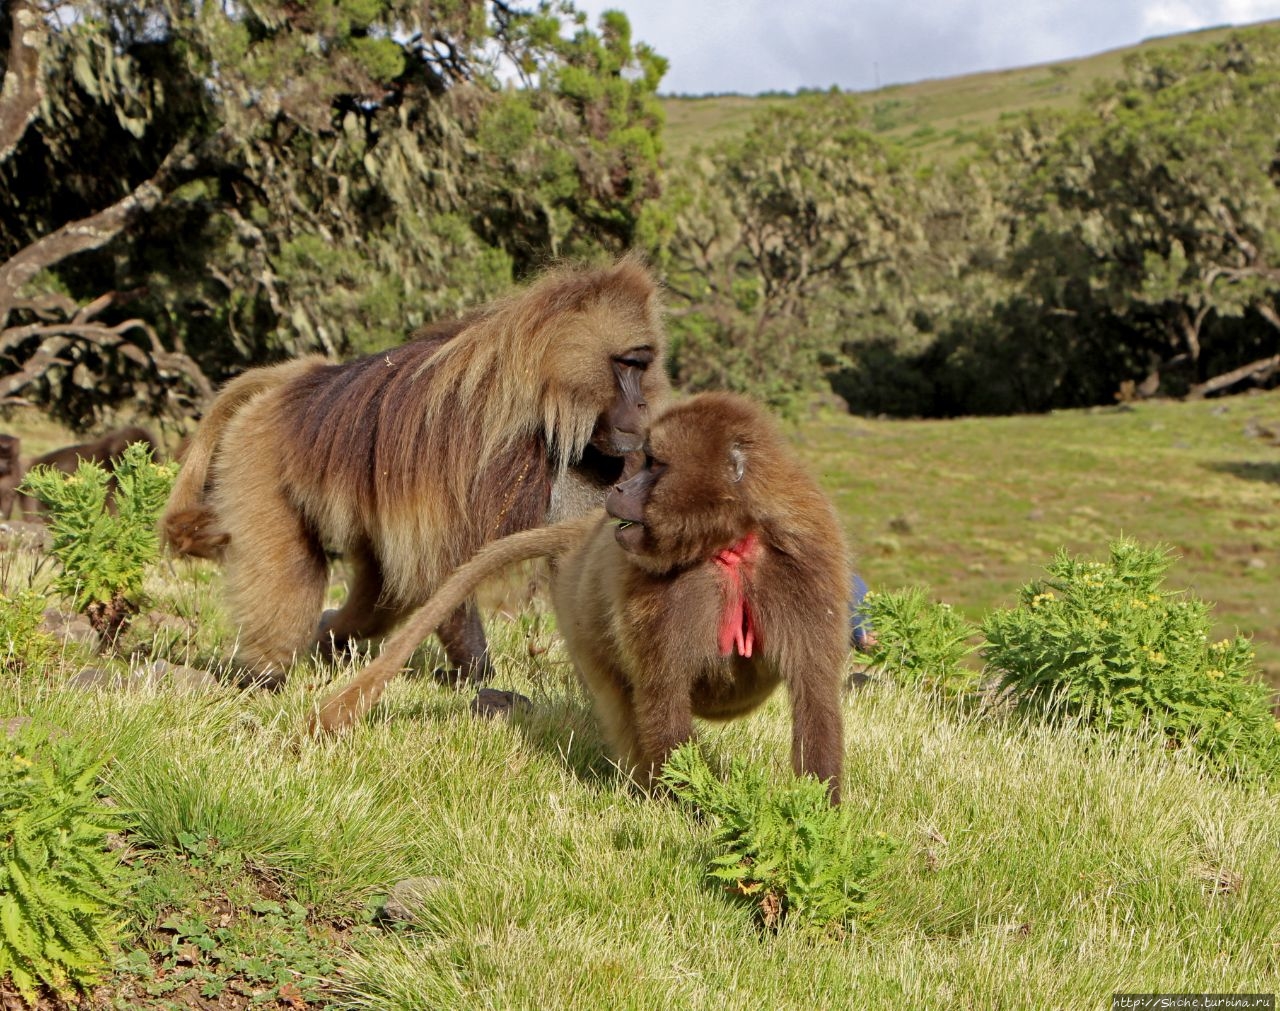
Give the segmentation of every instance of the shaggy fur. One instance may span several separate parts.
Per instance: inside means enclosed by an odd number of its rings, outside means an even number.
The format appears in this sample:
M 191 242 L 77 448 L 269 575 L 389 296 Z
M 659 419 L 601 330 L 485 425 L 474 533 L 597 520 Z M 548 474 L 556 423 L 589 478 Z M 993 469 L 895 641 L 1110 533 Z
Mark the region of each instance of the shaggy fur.
M 217 517 L 206 501 L 211 485 L 211 466 L 220 439 L 227 424 L 244 405 L 260 394 L 277 389 L 289 381 L 328 364 L 328 360 L 320 356 L 306 356 L 280 364 L 253 369 L 232 380 L 222 389 L 196 432 L 185 444 L 180 454 L 182 466 L 172 489 L 160 522 L 160 538 L 178 555 L 220 559 L 231 536 L 218 526 Z
M 446 581 L 435 598 L 413 616 L 357 678 L 325 702 L 313 724 L 328 732 L 346 726 L 368 711 L 420 641 L 487 577 L 514 562 L 548 556 L 553 559 L 552 600 L 570 654 L 591 696 L 605 736 L 620 762 L 647 785 L 673 749 L 692 735 L 692 716 L 723 720 L 746 714 L 765 700 L 779 683 L 787 685 L 793 713 L 793 763 L 797 773 L 812 773 L 828 783 L 833 802 L 838 800 L 842 759 L 841 674 L 847 650 L 847 595 L 849 572 L 841 529 L 831 504 L 795 458 L 769 415 L 752 402 L 729 394 L 704 394 L 668 410 L 650 429 L 646 466 L 621 483 L 609 497 L 607 512 L 517 534 L 488 546 Z M 731 594 L 717 556 L 746 539 L 750 544 L 741 572 L 743 594 L 757 640 L 749 655 L 723 654 L 718 636 Z
M 643 373 L 639 411 L 666 394 L 661 306 L 655 281 L 639 260 L 625 258 L 607 269 L 555 269 L 528 287 L 451 324 L 421 332 L 407 344 L 342 365 L 315 360 L 246 373 L 218 398 L 196 441 L 164 520 L 167 539 L 178 546 L 173 525 L 196 507 L 210 510 L 204 526 L 221 540 L 230 610 L 240 629 L 241 660 L 258 672 L 279 671 L 313 645 L 327 581 L 326 551 L 344 555 L 352 570 L 347 604 L 322 622 L 321 639 L 379 636 L 428 597 L 440 579 L 489 540 L 544 522 L 555 479 L 582 460 L 589 447 L 616 453 L 618 434 L 603 423 L 620 397 L 620 361 L 642 348 L 655 359 Z M 458 615 L 456 635 L 444 636 L 451 663 L 482 662 L 483 636 L 477 618 Z

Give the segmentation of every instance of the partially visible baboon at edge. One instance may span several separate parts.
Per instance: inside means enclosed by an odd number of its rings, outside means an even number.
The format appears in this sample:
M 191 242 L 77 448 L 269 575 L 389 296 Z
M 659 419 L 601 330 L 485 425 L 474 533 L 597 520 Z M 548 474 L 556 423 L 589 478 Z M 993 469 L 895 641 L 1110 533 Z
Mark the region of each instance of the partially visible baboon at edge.
M 20 458 L 21 441 L 19 437 L 0 433 L 0 519 L 8 520 L 11 516 L 14 504 L 18 497 L 17 486 L 21 483 L 24 473 Z
M 130 444 L 139 441 L 149 446 L 155 459 L 160 459 L 161 447 L 154 435 L 144 427 L 134 425 L 112 430 L 94 440 L 62 447 L 48 452 L 29 461 L 27 470 L 38 466 L 49 466 L 67 474 L 74 474 L 82 461 L 98 464 L 109 473 L 113 471 L 116 462 Z M 24 519 L 40 519 L 48 509 L 36 498 L 24 494 L 20 496 Z M 114 491 L 114 479 L 109 487 Z
M 339 730 L 367 711 L 411 654 L 417 643 L 486 577 L 514 562 L 550 555 L 553 607 L 570 656 L 590 693 L 605 736 L 621 764 L 647 786 L 675 747 L 691 737 L 693 716 L 715 720 L 741 717 L 762 703 L 780 682 L 788 687 L 793 719 L 792 758 L 796 773 L 811 773 L 827 783 L 833 802 L 838 801 L 842 759 L 841 674 L 848 647 L 847 603 L 850 573 L 840 525 L 829 501 L 795 457 L 766 411 L 750 401 L 730 394 L 702 394 L 667 411 L 652 425 L 643 463 L 610 491 L 605 512 L 514 535 L 485 548 L 450 578 L 432 600 L 389 640 L 376 660 L 324 704 L 314 722 L 322 730 Z
M 628 256 L 606 269 L 554 269 L 533 284 L 458 321 L 421 332 L 407 344 L 341 365 L 312 360 L 247 373 L 221 393 L 194 439 L 161 526 L 170 545 L 183 551 L 183 537 L 224 560 L 229 610 L 239 629 L 240 662 L 258 679 L 278 680 L 295 657 L 319 645 L 382 636 L 427 598 L 445 575 L 490 540 L 545 522 L 557 481 L 605 489 L 621 470 L 621 456 L 642 445 L 650 406 L 667 393 L 661 301 L 654 278 L 642 263 Z M 438 630 L 451 666 L 478 681 L 489 673 L 483 629 L 473 604 L 463 601 Z M 350 572 L 347 602 L 321 619 L 330 552 L 344 556 Z

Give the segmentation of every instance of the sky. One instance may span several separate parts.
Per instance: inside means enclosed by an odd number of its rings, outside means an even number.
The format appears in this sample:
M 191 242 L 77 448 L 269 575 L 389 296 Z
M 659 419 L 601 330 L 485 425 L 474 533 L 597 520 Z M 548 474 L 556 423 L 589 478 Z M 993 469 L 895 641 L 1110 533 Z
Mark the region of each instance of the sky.
M 594 27 L 602 10 L 621 9 L 629 16 L 634 40 L 646 42 L 671 62 L 660 89 L 662 94 L 757 93 L 837 86 L 843 90 L 864 91 L 886 85 L 1036 64 L 1095 54 L 1157 36 L 1222 25 L 1240 25 L 1280 16 L 1280 0 L 856 0 L 574 0 Z

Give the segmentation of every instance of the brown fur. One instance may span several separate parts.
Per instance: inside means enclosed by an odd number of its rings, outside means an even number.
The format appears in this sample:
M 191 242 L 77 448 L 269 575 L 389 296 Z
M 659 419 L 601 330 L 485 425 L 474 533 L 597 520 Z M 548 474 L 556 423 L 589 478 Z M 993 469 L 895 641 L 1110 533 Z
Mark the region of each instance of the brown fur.
M 16 489 L 23 479 L 24 471 L 20 457 L 21 442 L 19 437 L 0 433 L 0 519 L 9 520 L 18 496 Z
M 161 459 L 161 446 L 153 434 L 142 426 L 127 426 L 106 433 L 94 440 L 55 449 L 29 461 L 27 470 L 38 466 L 49 466 L 67 474 L 74 474 L 81 461 L 96 463 L 108 472 L 112 472 L 116 461 L 131 443 L 142 442 L 151 448 L 154 459 Z M 19 495 L 24 519 L 40 519 L 47 511 L 46 507 L 33 496 Z M 109 488 L 114 491 L 114 479 Z
M 337 642 L 383 634 L 428 597 L 440 579 L 489 540 L 544 522 L 554 481 L 594 449 L 619 453 L 623 429 L 609 425 L 620 400 L 619 358 L 645 347 L 656 357 L 644 373 L 641 407 L 666 393 L 660 299 L 651 274 L 637 259 L 625 258 L 609 268 L 551 271 L 535 283 L 454 323 L 423 332 L 404 345 L 345 364 L 295 364 L 296 374 L 248 372 L 220 395 L 195 438 L 162 524 L 168 541 L 179 549 L 194 507 L 203 526 L 190 537 L 198 545 L 214 530 L 224 557 L 229 608 L 240 629 L 240 657 L 251 670 L 273 676 L 317 643 L 317 623 L 327 584 L 327 552 L 342 553 L 352 570 L 347 603 L 321 621 L 320 638 Z M 463 604 L 442 632 L 451 664 L 484 670 L 484 632 L 475 611 Z
M 222 433 L 229 421 L 248 401 L 265 392 L 274 390 L 309 371 L 329 364 L 328 360 L 320 356 L 307 356 L 279 364 L 253 369 L 230 381 L 219 393 L 195 434 L 186 440 L 180 454 L 182 465 L 160 521 L 160 537 L 177 555 L 220 559 L 230 538 L 229 533 L 221 529 L 207 498 L 210 487 L 210 469 Z
M 552 600 L 568 650 L 593 700 L 605 736 L 620 761 L 648 784 L 674 747 L 691 737 L 693 716 L 722 720 L 744 715 L 763 702 L 780 682 L 788 686 L 793 716 L 793 765 L 798 773 L 812 773 L 828 783 L 833 800 L 838 800 L 842 757 L 841 674 L 847 650 L 848 565 L 840 526 L 828 500 L 799 463 L 766 412 L 748 400 L 728 394 L 703 394 L 673 408 L 652 424 L 647 452 L 655 463 L 619 484 L 609 498 L 609 513 L 643 519 L 625 531 L 602 513 L 511 536 L 489 546 L 455 573 L 356 679 L 324 703 L 313 724 L 326 732 L 345 727 L 369 710 L 424 636 L 486 577 L 514 562 L 545 556 L 553 558 Z M 752 657 L 720 655 L 717 633 L 725 602 L 725 579 L 712 557 L 754 531 L 761 546 L 746 580 L 746 598 L 759 636 Z

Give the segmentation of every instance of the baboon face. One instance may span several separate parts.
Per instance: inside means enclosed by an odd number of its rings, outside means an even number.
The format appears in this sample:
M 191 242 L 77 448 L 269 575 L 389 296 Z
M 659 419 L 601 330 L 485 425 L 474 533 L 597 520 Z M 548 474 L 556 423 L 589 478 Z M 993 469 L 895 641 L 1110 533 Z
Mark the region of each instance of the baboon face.
M 652 413 L 670 390 L 658 342 L 661 332 L 656 321 L 656 310 L 649 303 L 623 304 L 602 297 L 579 308 L 563 326 L 561 339 L 542 364 L 544 381 L 552 392 L 552 402 L 593 406 L 597 417 L 589 441 L 594 450 L 617 458 L 642 448 Z
M 646 382 L 656 354 L 651 347 L 636 347 L 612 358 L 614 399 L 598 421 L 591 443 L 599 450 L 613 456 L 622 456 L 642 449 L 649 426 L 650 413 L 647 390 L 655 385 L 652 381 Z
M 606 512 L 617 521 L 616 542 L 646 568 L 660 571 L 699 561 L 740 539 L 752 526 L 747 475 L 751 427 L 717 405 L 713 410 L 706 396 L 700 401 L 671 409 L 653 426 L 643 452 L 628 457 L 625 473 L 606 498 Z

